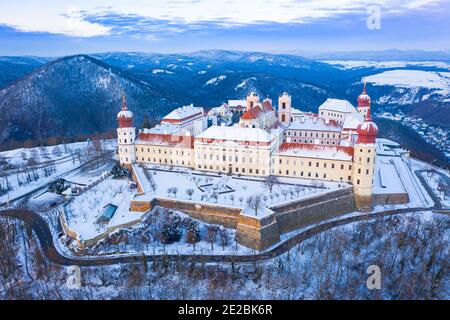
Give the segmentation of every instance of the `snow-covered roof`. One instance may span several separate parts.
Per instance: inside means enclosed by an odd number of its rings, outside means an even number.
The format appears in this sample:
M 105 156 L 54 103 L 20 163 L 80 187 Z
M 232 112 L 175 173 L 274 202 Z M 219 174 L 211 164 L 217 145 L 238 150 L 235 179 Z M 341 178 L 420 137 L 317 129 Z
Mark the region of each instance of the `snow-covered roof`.
M 180 129 L 179 130 L 179 126 L 168 123 L 162 123 L 160 124 L 155 126 L 149 129 L 144 129 L 143 128 L 142 133 L 161 134 L 173 134 L 177 133 Z
M 193 148 L 194 137 L 187 135 L 168 134 L 158 133 L 140 133 L 136 141 L 137 145 L 143 144 L 144 145 L 151 145 L 166 146 L 184 148 Z
M 194 116 L 198 114 L 203 114 L 203 108 L 199 107 L 194 107 L 191 103 L 191 105 L 181 107 L 174 110 L 163 118 L 163 122 L 165 120 L 183 120 Z
M 228 100 L 228 106 L 231 107 L 236 107 L 240 106 L 245 107 L 246 105 L 246 100 Z
M 272 137 L 269 133 L 262 129 L 256 128 L 234 127 L 212 126 L 196 137 L 199 139 L 204 138 L 209 139 L 224 140 L 241 141 L 264 142 L 272 142 Z
M 356 130 L 359 124 L 360 124 L 364 122 L 364 117 L 362 114 L 358 113 L 354 113 L 350 115 L 347 115 L 344 120 L 343 129 L 350 130 Z
M 327 110 L 344 113 L 356 113 L 357 111 L 355 107 L 348 101 L 347 100 L 335 99 L 328 98 L 323 104 L 319 106 L 319 111 L 322 110 Z
M 341 132 L 341 127 L 333 120 L 327 120 L 322 118 L 314 117 L 303 117 L 303 121 L 295 121 L 290 124 L 287 130 L 300 130 L 323 131 L 328 131 Z
M 118 113 L 117 117 L 120 118 L 133 118 L 133 113 L 131 111 L 127 110 L 122 110 Z
M 334 160 L 351 161 L 353 157 L 354 150 L 352 147 L 334 146 L 328 146 L 311 144 L 299 143 L 293 143 L 285 142 L 280 146 L 279 151 L 275 154 L 281 155 L 312 158 L 327 159 Z

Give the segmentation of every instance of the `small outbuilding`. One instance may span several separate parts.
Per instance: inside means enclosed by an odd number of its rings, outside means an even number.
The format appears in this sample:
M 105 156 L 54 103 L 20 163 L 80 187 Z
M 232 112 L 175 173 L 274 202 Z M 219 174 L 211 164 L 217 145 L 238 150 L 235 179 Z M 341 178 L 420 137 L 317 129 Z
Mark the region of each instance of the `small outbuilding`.
M 108 224 L 113 217 L 118 207 L 117 206 L 110 203 L 110 204 L 105 205 L 101 214 L 97 219 L 96 222 L 100 224 Z

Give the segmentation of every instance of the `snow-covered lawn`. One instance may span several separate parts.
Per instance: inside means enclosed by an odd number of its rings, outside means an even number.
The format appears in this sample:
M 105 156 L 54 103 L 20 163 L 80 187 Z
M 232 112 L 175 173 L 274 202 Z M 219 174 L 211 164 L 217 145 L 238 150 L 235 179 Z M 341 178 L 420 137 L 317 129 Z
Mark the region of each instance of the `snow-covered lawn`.
M 156 197 L 168 198 L 240 208 L 247 208 L 247 198 L 258 195 L 262 197 L 261 209 L 325 193 L 339 188 L 339 183 L 291 178 L 279 178 L 279 183 L 275 184 L 270 192 L 263 178 L 230 176 L 226 175 L 216 175 L 212 173 L 201 173 L 192 170 L 179 168 L 170 168 L 157 166 L 146 165 L 134 167 L 144 188 L 145 194 L 137 196 L 136 199 L 150 199 Z M 259 210 L 258 216 L 263 215 L 263 210 Z M 342 188 L 348 184 L 340 184 Z M 255 215 L 252 211 L 251 215 Z
M 120 225 L 140 218 L 142 214 L 135 212 L 129 212 L 130 203 L 135 193 L 130 187 L 130 181 L 126 180 L 120 180 L 108 178 L 75 198 L 65 207 L 69 226 L 79 233 L 83 240 L 92 238 L 106 231 L 108 227 Z M 104 206 L 111 204 L 117 206 L 117 210 L 111 220 L 106 224 L 97 224 L 97 218 L 101 215 Z

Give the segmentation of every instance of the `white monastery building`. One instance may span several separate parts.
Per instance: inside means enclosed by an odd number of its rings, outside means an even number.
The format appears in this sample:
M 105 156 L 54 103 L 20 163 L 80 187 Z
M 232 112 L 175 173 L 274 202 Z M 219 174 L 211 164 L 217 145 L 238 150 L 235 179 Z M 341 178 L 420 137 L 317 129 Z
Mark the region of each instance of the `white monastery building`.
M 199 171 L 208 171 L 217 173 L 260 177 L 275 176 L 345 182 L 353 184 L 356 199 L 360 206 L 370 205 L 373 185 L 376 159 L 375 141 L 378 131 L 376 124 L 372 121 L 370 109 L 370 100 L 364 84 L 364 89 L 357 99 L 357 109 L 347 100 L 327 99 L 318 109 L 318 113 L 305 113 L 292 107 L 292 98 L 287 92 L 278 97 L 278 111 L 274 109 L 271 98 L 261 101 L 257 93 L 251 92 L 245 100 L 231 100 L 207 113 L 202 108 L 191 105 L 176 109 L 163 118 L 160 124 L 150 129 L 140 129 L 136 137 L 136 129 L 133 124 L 133 113 L 127 109 L 125 98 L 122 103 L 122 109 L 118 114 L 118 155 L 121 163 L 127 165 L 134 162 L 172 166 L 180 166 Z M 215 125 L 217 121 L 208 127 L 208 119 L 219 115 L 224 117 L 230 114 L 236 113 L 240 116 L 238 123 Z

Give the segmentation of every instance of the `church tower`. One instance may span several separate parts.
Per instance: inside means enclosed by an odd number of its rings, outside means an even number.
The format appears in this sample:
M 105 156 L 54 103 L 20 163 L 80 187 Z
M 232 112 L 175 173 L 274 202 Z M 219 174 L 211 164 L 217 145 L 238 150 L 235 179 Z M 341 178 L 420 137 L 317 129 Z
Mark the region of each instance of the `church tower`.
M 130 164 L 136 160 L 135 153 L 135 141 L 136 131 L 133 125 L 133 113 L 127 109 L 127 107 L 125 95 L 123 95 L 122 103 L 122 107 L 121 111 L 117 114 L 118 126 L 119 126 L 117 130 L 118 136 L 118 152 L 119 162 L 122 164 Z
M 364 81 L 364 87 L 362 93 L 358 96 L 357 101 L 357 108 L 358 112 L 364 116 L 365 119 L 367 116 L 368 111 L 370 111 L 370 108 L 371 100 L 369 95 L 367 95 L 366 90 L 366 84 Z
M 376 149 L 375 142 L 378 131 L 377 125 L 371 120 L 370 108 L 369 108 L 366 115 L 365 120 L 362 124 L 358 125 L 357 130 L 358 135 L 357 140 L 354 146 L 353 173 L 353 181 L 356 204 L 359 210 L 370 211 L 372 207 L 372 194 L 374 179 L 376 156 Z
M 252 91 L 247 97 L 246 100 L 246 111 L 247 111 L 258 104 L 259 102 L 259 98 L 258 94 Z
M 278 102 L 278 120 L 283 123 L 288 123 L 292 122 L 291 103 L 291 96 L 287 93 L 285 92 L 279 97 Z

